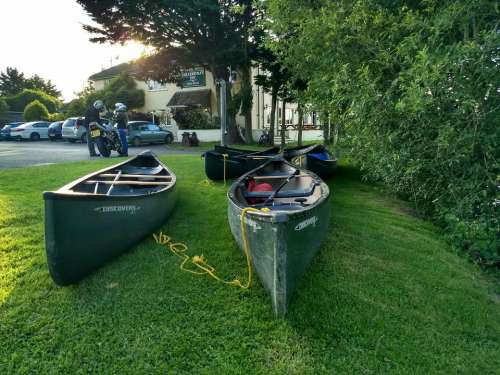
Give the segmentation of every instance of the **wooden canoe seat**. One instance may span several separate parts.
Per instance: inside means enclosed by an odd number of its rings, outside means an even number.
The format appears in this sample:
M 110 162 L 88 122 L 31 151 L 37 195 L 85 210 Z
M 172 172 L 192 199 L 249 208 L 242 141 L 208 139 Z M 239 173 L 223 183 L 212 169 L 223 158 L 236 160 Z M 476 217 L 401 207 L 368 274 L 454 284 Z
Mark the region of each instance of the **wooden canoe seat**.
M 100 183 L 98 184 L 117 185 L 135 185 L 156 186 L 161 186 L 169 185 L 172 183 L 169 181 L 125 181 L 121 180 L 115 181 L 93 180 L 89 180 L 84 182 L 86 183 L 84 184 L 95 184 Z

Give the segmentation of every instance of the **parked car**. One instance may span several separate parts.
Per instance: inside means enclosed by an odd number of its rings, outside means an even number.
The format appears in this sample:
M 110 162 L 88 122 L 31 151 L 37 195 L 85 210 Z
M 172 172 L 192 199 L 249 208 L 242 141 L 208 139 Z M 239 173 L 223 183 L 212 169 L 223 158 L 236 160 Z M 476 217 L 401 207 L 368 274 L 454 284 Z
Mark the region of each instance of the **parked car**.
M 172 143 L 174 138 L 172 132 L 168 130 L 164 130 L 157 125 L 153 123 L 146 121 L 129 121 L 128 126 L 128 132 L 127 139 L 128 143 L 135 146 L 139 146 L 143 143 Z
M 62 125 L 62 138 L 67 140 L 72 143 L 77 141 L 81 141 L 82 143 L 86 143 L 86 129 L 84 125 L 84 117 L 73 117 L 65 120 Z
M 48 136 L 51 141 L 54 141 L 58 139 L 62 139 L 62 127 L 63 121 L 58 121 L 50 124 L 48 130 Z
M 50 123 L 46 121 L 35 121 L 31 122 L 25 123 L 11 130 L 11 138 L 20 140 L 25 139 L 29 139 L 33 141 L 37 141 L 41 139 L 48 139 L 48 128 Z
M 0 140 L 7 140 L 11 139 L 11 130 L 25 123 L 23 122 L 11 122 L 13 123 L 9 123 L 3 126 L 0 131 Z

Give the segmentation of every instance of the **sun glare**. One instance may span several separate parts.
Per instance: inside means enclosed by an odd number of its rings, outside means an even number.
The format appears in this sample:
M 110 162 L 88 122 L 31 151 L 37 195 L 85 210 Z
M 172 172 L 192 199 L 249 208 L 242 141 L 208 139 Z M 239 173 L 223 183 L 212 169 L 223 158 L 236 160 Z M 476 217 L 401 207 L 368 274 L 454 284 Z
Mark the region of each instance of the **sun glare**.
M 112 46 L 112 51 L 113 59 L 119 62 L 125 62 L 139 58 L 142 55 L 151 51 L 151 48 L 140 43 L 136 41 L 131 41 L 121 45 L 117 44 Z

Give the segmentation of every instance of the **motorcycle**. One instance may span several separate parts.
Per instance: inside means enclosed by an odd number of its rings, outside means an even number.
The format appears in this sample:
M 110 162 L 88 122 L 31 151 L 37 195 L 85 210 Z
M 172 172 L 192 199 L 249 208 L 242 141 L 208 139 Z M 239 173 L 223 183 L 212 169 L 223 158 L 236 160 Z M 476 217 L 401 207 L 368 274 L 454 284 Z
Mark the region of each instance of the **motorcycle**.
M 90 135 L 96 145 L 98 149 L 100 154 L 104 157 L 108 157 L 111 155 L 111 151 L 116 151 L 120 154 L 123 154 L 122 145 L 120 139 L 119 134 L 117 129 L 110 125 L 100 124 L 96 122 L 93 122 L 89 124 Z
M 263 130 L 258 142 L 259 145 L 269 145 L 270 143 L 270 137 L 269 133 L 267 129 L 263 129 Z

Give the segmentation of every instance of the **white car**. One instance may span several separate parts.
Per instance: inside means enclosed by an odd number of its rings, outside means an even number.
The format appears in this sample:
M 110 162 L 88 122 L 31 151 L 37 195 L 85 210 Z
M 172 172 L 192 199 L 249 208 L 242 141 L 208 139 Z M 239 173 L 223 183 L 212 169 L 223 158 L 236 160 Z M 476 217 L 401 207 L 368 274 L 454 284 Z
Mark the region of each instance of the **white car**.
M 33 122 L 29 122 L 19 126 L 11 130 L 11 138 L 16 139 L 29 139 L 35 141 L 42 139 L 48 139 L 48 128 L 51 122 L 43 121 L 35 121 Z

